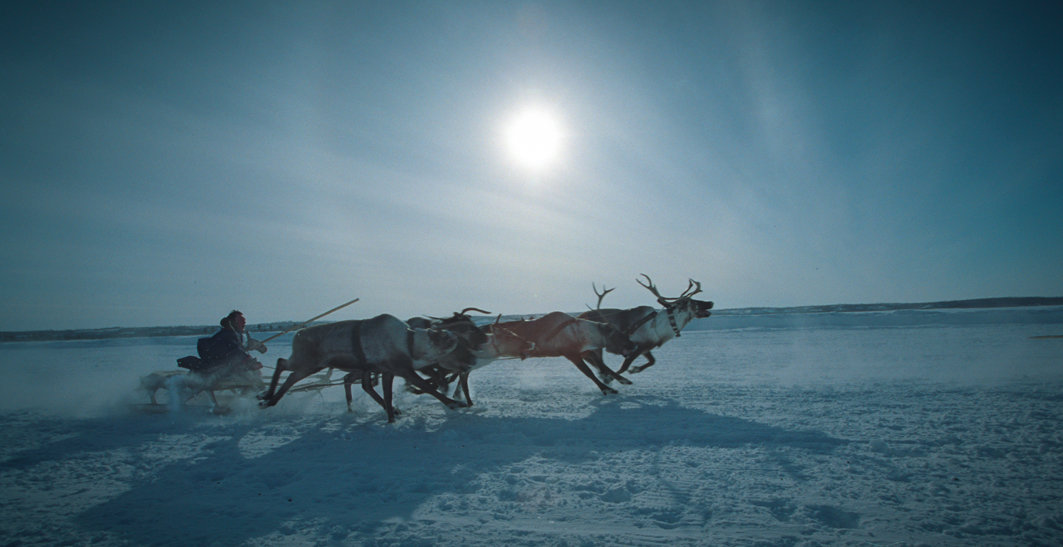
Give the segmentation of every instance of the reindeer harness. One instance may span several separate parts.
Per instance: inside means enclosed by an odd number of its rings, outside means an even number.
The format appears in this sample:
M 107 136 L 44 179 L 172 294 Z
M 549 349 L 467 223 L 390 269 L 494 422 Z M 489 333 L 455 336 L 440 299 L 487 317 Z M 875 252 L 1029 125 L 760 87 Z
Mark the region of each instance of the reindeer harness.
M 670 326 L 672 329 L 676 337 L 681 337 L 680 331 L 673 307 L 669 306 L 665 306 L 664 310 Z M 634 324 L 626 331 L 629 336 L 632 334 L 644 325 L 659 315 L 660 312 L 655 311 L 649 314 Z

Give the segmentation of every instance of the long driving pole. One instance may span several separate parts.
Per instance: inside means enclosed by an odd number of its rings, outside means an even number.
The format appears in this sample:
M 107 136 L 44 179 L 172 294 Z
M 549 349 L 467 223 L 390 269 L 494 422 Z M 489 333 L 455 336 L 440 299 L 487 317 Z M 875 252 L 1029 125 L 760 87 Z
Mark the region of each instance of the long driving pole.
M 307 320 L 303 323 L 271 336 L 261 341 L 263 343 L 267 342 L 273 339 L 292 331 L 306 326 L 314 321 L 341 309 L 360 300 L 356 298 L 352 300 Z

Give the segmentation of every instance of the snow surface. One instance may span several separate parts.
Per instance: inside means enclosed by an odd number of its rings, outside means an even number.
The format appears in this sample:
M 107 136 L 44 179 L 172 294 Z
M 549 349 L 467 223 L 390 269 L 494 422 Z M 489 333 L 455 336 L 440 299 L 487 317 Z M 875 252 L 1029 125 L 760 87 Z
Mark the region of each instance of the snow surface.
M 1011 544 L 1056 545 L 1063 543 L 1063 339 L 1030 337 L 1063 334 L 1063 308 L 1022 310 L 837 314 L 834 318 L 707 319 L 655 352 L 659 364 L 638 375 L 616 396 L 604 396 L 566 360 L 500 361 L 472 374 L 474 408 L 450 411 L 430 397 L 399 393 L 400 419 L 388 426 L 383 411 L 359 391 L 354 414 L 346 412 L 341 388 L 288 395 L 277 407 L 260 411 L 251 400 L 233 400 L 234 413 L 218 417 L 195 405 L 167 415 L 130 410 L 147 398 L 136 390 L 139 375 L 173 368 L 174 360 L 193 351 L 195 337 L 0 344 L 2 442 L 0 446 L 0 541 L 5 545 L 807 545 L 817 544 L 930 545 Z M 288 354 L 290 336 L 273 342 L 265 363 Z

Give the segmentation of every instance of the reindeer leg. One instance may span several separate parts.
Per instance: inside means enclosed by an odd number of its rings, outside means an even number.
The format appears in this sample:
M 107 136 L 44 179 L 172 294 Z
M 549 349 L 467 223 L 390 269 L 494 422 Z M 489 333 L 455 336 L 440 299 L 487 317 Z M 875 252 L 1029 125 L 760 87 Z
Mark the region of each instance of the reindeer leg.
M 441 378 L 441 382 L 438 388 L 442 394 L 447 395 L 450 390 L 449 386 L 456 381 L 458 382 L 455 386 L 453 392 L 450 396 L 456 400 L 461 390 L 461 386 L 460 379 L 463 372 L 451 372 L 442 374 Z
M 281 372 L 287 368 L 288 359 L 278 358 L 274 373 L 271 380 L 269 387 L 265 393 L 258 397 L 262 400 L 268 400 L 273 398 L 279 379 Z
M 274 406 L 295 383 L 311 374 L 318 372 L 320 369 L 308 372 L 292 371 L 278 390 L 277 392 L 260 403 L 260 406 L 265 407 Z M 275 382 L 280 370 L 279 366 L 275 373 L 274 382 Z
M 631 373 L 638 373 L 654 365 L 656 361 L 651 352 L 647 351 L 644 355 L 646 356 L 647 362 L 641 366 L 631 367 Z
M 576 367 L 596 384 L 604 395 L 619 393 L 614 389 L 601 382 L 584 362 L 579 354 L 573 355 L 565 355 Z
M 352 408 L 353 396 L 351 387 L 355 373 L 352 372 L 344 376 L 344 386 L 348 412 L 353 412 Z M 331 375 L 331 368 L 328 374 Z
M 596 364 L 599 362 L 605 363 L 602 359 L 594 360 L 601 352 L 600 348 L 599 350 L 590 350 L 582 352 L 581 355 L 582 360 L 598 368 L 600 375 L 604 375 L 604 371 L 602 371 L 600 367 Z M 612 381 L 609 379 L 604 381 L 607 382 Z
M 417 371 L 418 375 L 424 374 L 423 378 L 432 385 L 438 389 L 442 386 L 446 386 L 447 384 L 445 373 L 438 365 L 430 365 Z M 425 393 L 410 383 L 407 383 L 405 388 L 408 392 L 419 395 Z
M 640 346 L 639 350 L 634 352 L 625 358 L 621 366 L 618 370 L 618 373 L 622 374 L 627 371 L 633 362 L 641 355 L 646 352 L 642 351 Z M 642 369 L 632 369 L 633 373 L 637 372 Z
M 383 373 L 382 384 L 382 388 L 384 392 L 384 399 L 386 403 L 386 409 L 388 417 L 388 423 L 393 423 L 398 412 L 393 405 L 393 384 L 394 374 L 390 373 Z
M 464 372 L 460 373 L 460 387 L 464 395 L 466 403 L 469 407 L 473 406 L 469 389 L 468 384 L 469 370 Z M 457 387 L 455 391 L 457 391 Z
M 467 404 L 456 401 L 442 394 L 437 390 L 428 382 L 411 370 L 400 375 L 409 383 L 413 383 L 417 387 L 426 393 L 435 397 L 449 408 L 454 409 L 468 406 Z
M 386 402 L 376 391 L 373 387 L 373 383 L 372 374 L 368 372 L 364 372 L 362 376 L 362 386 L 364 391 L 368 394 L 388 413 L 389 421 L 393 421 L 392 412 L 390 402 Z M 384 381 L 385 385 L 384 387 L 386 395 L 390 393 L 390 381 L 386 377 Z
M 584 352 L 582 356 L 587 362 L 596 367 L 601 374 L 605 377 L 605 381 L 608 382 L 615 379 L 622 384 L 628 385 L 632 384 L 632 382 L 611 369 L 605 364 L 600 353 L 592 352 Z

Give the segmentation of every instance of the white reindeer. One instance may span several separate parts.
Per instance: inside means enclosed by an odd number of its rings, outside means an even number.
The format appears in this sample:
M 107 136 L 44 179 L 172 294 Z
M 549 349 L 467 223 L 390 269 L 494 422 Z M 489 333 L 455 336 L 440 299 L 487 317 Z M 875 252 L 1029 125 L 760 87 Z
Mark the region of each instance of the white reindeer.
M 458 337 L 444 330 L 410 328 L 396 317 L 385 314 L 366 320 L 345 321 L 300 329 L 293 338 L 291 355 L 288 359 L 280 358 L 267 391 L 263 396 L 262 407 L 274 406 L 297 381 L 326 368 L 334 368 L 350 373 L 344 378 L 349 410 L 352 399 L 350 384 L 361 377 L 363 389 L 386 410 L 389 422 L 394 422 L 396 411 L 392 404 L 392 383 L 395 376 L 400 376 L 409 383 L 434 396 L 450 408 L 466 406 L 443 395 L 415 372 L 415 363 L 437 362 L 458 349 Z M 372 373 L 380 373 L 382 381 L 383 399 L 373 388 Z M 282 386 L 277 388 L 282 371 L 291 371 Z
M 629 309 L 600 309 L 601 298 L 612 289 L 605 290 L 599 295 L 599 308 L 580 314 L 582 318 L 609 323 L 628 335 L 638 346 L 638 351 L 626 356 L 616 374 L 621 374 L 630 369 L 633 374 L 650 367 L 656 362 L 651 351 L 675 337 L 679 337 L 682 330 L 692 319 L 710 317 L 714 302 L 696 300 L 691 297 L 701 291 L 700 283 L 691 279 L 686 290 L 678 297 L 668 298 L 661 295 L 649 277 L 644 274 L 639 274 L 646 279 L 646 283 L 636 279 L 639 284 L 655 295 L 664 309 L 659 311 L 649 306 L 641 306 Z M 601 349 L 585 352 L 583 357 L 600 369 L 605 366 Z M 645 355 L 648 361 L 641 366 L 631 367 L 632 362 L 641 355 Z M 605 369 L 602 374 L 610 375 L 612 371 Z

